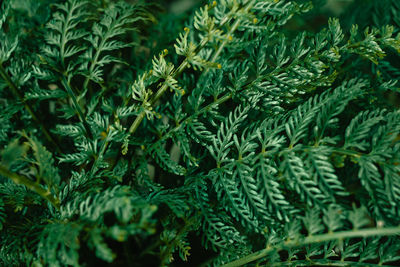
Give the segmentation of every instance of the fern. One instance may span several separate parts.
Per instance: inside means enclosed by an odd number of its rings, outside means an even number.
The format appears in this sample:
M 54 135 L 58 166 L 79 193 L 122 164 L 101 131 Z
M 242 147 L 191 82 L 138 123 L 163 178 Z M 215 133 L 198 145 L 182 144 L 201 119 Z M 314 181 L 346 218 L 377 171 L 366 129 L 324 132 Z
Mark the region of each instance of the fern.
M 335 1 L 311 0 L 130 1 L 40 0 L 7 0 L 0 4 L 0 124 L 0 266 L 173 266 L 177 265 L 234 266 L 280 265 L 285 266 L 398 266 L 400 247 L 400 151 L 399 74 L 400 28 L 398 0 L 351 1 L 339 7 Z

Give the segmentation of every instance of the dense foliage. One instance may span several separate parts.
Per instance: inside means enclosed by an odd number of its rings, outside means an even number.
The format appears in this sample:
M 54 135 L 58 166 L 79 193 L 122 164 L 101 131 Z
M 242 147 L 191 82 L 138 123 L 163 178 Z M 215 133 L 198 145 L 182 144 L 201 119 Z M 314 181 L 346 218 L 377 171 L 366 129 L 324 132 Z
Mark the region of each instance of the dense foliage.
M 331 17 L 324 0 L 221 0 L 192 5 L 182 14 L 168 12 L 165 1 L 7 0 L 0 3 L 0 152 L 0 266 L 166 266 L 171 265 L 254 266 L 258 264 L 296 266 L 312 265 L 349 266 L 400 265 L 400 117 L 399 102 L 400 58 L 400 2 L 396 0 L 354 0 L 339 18 Z

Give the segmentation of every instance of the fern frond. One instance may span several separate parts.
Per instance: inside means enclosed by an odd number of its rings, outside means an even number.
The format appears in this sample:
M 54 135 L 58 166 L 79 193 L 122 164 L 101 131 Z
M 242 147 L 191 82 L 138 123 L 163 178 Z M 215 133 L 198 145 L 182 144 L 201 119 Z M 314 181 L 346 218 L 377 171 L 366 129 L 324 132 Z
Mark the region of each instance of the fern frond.
M 326 202 L 327 198 L 322 192 L 319 188 L 316 182 L 315 182 L 307 171 L 301 158 L 293 153 L 288 153 L 282 163 L 282 170 L 286 179 L 287 179 L 289 186 L 299 194 L 302 201 L 306 201 L 308 205 L 312 206 L 314 204 L 318 205 L 322 205 Z
M 62 264 L 77 265 L 79 264 L 79 255 L 78 251 L 80 247 L 79 241 L 78 237 L 82 227 L 78 224 L 74 224 L 70 223 L 66 224 L 58 223 L 53 223 L 45 226 L 40 236 L 40 240 L 38 245 L 37 256 L 38 257 L 43 260 L 44 263 L 54 266 L 61 266 Z
M 227 157 L 230 151 L 230 147 L 233 143 L 233 137 L 237 129 L 240 125 L 246 118 L 249 107 L 237 107 L 234 112 L 230 113 L 228 117 L 225 121 L 225 123 L 221 123 L 221 125 L 216 137 L 214 137 L 213 142 L 213 146 L 209 146 L 208 148 L 211 154 L 215 159 L 217 163 L 217 168 L 222 167 L 222 164 L 229 164 L 232 160 Z
M 0 199 L 0 232 L 3 228 L 3 224 L 5 223 L 6 219 L 6 214 L 4 208 L 4 203 L 3 199 Z
M 362 151 L 368 150 L 368 142 L 364 141 L 373 126 L 383 120 L 384 116 L 385 110 L 377 110 L 375 111 L 368 111 L 362 112 L 355 117 L 350 123 L 346 130 L 345 137 L 345 141 L 344 148 L 354 147 Z
M 336 3 L 324 0 L 232 0 L 206 1 L 199 9 L 193 1 L 168 0 L 144 1 L 31 0 L 19 1 L 6 0 L 0 3 L 0 155 L 0 266 L 71 266 L 92 265 L 155 266 L 178 265 L 183 261 L 193 265 L 224 266 L 308 266 L 312 265 L 363 266 L 397 266 L 400 262 L 400 205 L 400 120 L 399 103 L 400 2 L 396 0 L 354 0 L 341 6 L 344 15 L 323 19 L 335 14 Z
M 103 67 L 111 63 L 120 62 L 124 61 L 109 54 L 111 52 L 131 46 L 131 44 L 116 39 L 125 35 L 126 33 L 135 29 L 133 23 L 146 18 L 143 15 L 143 8 L 140 6 L 127 5 L 120 2 L 110 6 L 105 11 L 103 17 L 99 23 L 94 23 L 92 28 L 93 34 L 85 38 L 92 45 L 85 52 L 82 57 L 84 63 L 80 66 L 81 71 L 87 78 L 84 83 L 83 87 L 86 88 L 90 80 L 99 83 L 103 82 Z
M 48 63 L 60 73 L 66 72 L 70 73 L 76 70 L 76 66 L 77 62 L 72 62 L 67 59 L 78 54 L 84 50 L 86 46 L 79 46 L 74 43 L 80 40 L 87 35 L 86 31 L 77 27 L 80 23 L 82 18 L 88 15 L 86 8 L 88 2 L 84 1 L 70 0 L 63 4 L 55 4 L 55 5 L 59 11 L 53 14 L 53 19 L 46 25 L 49 30 L 44 37 L 48 45 L 43 47 L 44 61 Z
M 238 246 L 245 243 L 245 239 L 230 222 L 226 224 L 227 220 L 222 219 L 227 216 L 221 216 L 216 214 L 208 204 L 209 202 L 209 197 L 207 193 L 207 189 L 206 185 L 204 181 L 198 183 L 198 187 L 196 189 L 196 198 L 198 199 L 201 206 L 202 214 L 204 217 L 205 224 L 203 224 L 203 229 L 207 237 L 203 241 L 206 247 L 210 244 L 215 251 L 218 248 L 225 248 L 231 246 Z

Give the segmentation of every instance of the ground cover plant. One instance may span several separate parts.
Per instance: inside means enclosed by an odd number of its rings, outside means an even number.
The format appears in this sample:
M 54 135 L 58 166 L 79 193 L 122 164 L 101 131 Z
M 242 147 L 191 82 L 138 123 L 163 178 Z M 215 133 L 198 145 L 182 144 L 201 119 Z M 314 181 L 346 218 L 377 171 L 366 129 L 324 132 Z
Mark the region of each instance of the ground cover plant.
M 399 104 L 400 56 L 400 2 L 396 0 L 351 0 L 335 15 L 328 7 L 344 1 L 257 0 L 167 1 L 4 0 L 0 5 L 0 266 L 303 266 L 398 266 L 400 262 L 400 118 Z M 174 12 L 173 6 L 185 6 L 184 12 Z

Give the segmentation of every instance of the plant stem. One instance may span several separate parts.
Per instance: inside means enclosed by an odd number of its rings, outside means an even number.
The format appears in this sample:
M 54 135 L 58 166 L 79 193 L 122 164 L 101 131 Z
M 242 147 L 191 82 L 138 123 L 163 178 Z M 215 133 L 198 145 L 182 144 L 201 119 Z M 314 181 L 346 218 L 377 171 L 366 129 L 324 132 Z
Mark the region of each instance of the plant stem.
M 232 95 L 231 93 L 227 93 L 215 101 L 200 109 L 200 110 L 184 119 L 180 121 L 178 125 L 169 131 L 160 138 L 156 143 L 157 143 L 166 139 L 167 138 L 169 138 L 172 134 L 173 133 L 177 131 L 187 123 L 191 121 L 194 118 L 210 110 L 215 106 L 217 106 L 225 102 L 230 99 L 231 99 Z
M 143 110 L 136 118 L 129 129 L 129 132 L 132 136 L 137 129 L 144 118 L 145 117 L 145 113 Z M 169 86 L 168 87 L 167 83 L 163 83 L 162 87 L 158 90 L 154 96 L 150 101 L 150 104 L 153 106 L 161 97 L 166 91 L 167 90 Z M 186 69 L 189 65 L 188 61 L 186 58 L 180 65 L 174 73 L 173 76 L 175 78 Z M 201 49 L 205 44 L 204 43 L 204 45 L 200 45 Z
M 363 237 L 364 238 L 372 236 L 381 236 L 400 235 L 400 226 L 396 227 L 378 228 L 370 228 L 355 230 L 336 232 L 317 235 L 308 236 L 302 240 L 289 240 L 278 244 L 274 246 L 269 246 L 266 248 L 234 261 L 227 264 L 223 265 L 223 267 L 230 267 L 241 266 L 265 257 L 271 252 L 275 250 L 281 251 L 280 250 L 294 247 L 298 247 L 306 245 L 315 243 L 319 243 L 334 240 L 339 240 L 349 238 Z
M 211 62 L 214 62 L 218 57 L 228 42 L 228 41 L 229 40 L 225 39 L 213 56 L 211 60 Z M 229 37 L 231 35 L 235 32 L 239 25 L 241 21 L 240 19 L 237 19 L 233 25 L 232 26 L 228 34 Z M 254 3 L 254 1 L 251 1 L 246 7 L 244 10 L 246 12 L 248 12 L 250 10 Z
M 129 129 L 129 134 L 133 135 L 137 129 L 144 118 L 145 117 L 145 113 L 143 110 L 136 118 Z M 161 88 L 160 88 L 152 99 L 150 104 L 154 105 L 159 98 L 163 95 L 168 88 L 168 84 L 164 83 Z M 224 40 L 217 50 L 214 54 L 210 61 L 213 62 L 216 60 L 228 42 L 228 40 Z M 173 77 L 175 78 L 180 75 L 179 74 L 183 72 L 188 65 L 189 67 L 188 61 L 189 60 L 185 59 L 174 74 Z M 235 32 L 239 25 L 241 21 L 239 17 L 232 26 L 227 35 L 231 35 Z M 204 38 L 202 43 L 199 46 L 198 52 L 199 51 L 205 46 L 205 45 L 208 40 Z M 245 12 L 246 12 L 253 6 L 254 2 L 255 1 L 251 1 L 245 8 Z M 207 68 L 206 73 L 208 70 Z
M 144 111 L 139 114 L 131 125 L 129 129 L 130 135 L 133 135 L 139 127 L 145 116 L 145 112 Z M 150 101 L 151 105 L 153 106 L 161 96 L 165 93 L 168 88 L 168 86 L 165 82 L 160 89 L 156 93 Z M 189 65 L 188 59 L 186 57 L 184 60 L 176 70 L 173 74 L 174 79 L 181 74 Z M 210 62 L 214 62 L 220 54 L 228 42 L 227 40 L 224 40 L 212 57 Z M 228 35 L 232 35 L 234 31 L 238 28 L 241 19 L 237 19 L 229 31 Z M 209 40 L 205 37 L 196 49 L 197 53 L 203 49 Z M 221 98 L 220 97 L 221 103 L 226 101 L 232 97 L 231 93 L 228 93 Z M 245 11 L 247 11 L 254 5 L 255 1 L 252 1 L 246 6 Z M 116 163 L 121 155 L 119 152 L 117 158 L 114 163 Z M 105 146 L 108 146 L 108 142 L 106 142 Z M 205 72 L 206 73 L 209 69 L 206 69 Z M 215 101 L 212 105 L 216 103 Z
M 78 114 L 78 116 L 84 127 L 87 134 L 87 136 L 89 139 L 93 139 L 92 133 L 91 133 L 89 125 L 86 120 L 80 107 L 76 97 L 69 84 L 65 77 L 62 78 L 62 83 L 68 94 L 72 100 L 73 103 Z
M 55 147 L 57 152 L 61 154 L 61 152 L 60 148 L 44 125 L 39 119 L 34 112 L 32 107 L 26 102 L 18 90 L 17 86 L 16 85 L 11 79 L 4 68 L 2 64 L 0 64 L 0 74 L 3 79 L 7 82 L 8 86 L 13 94 L 14 94 L 16 98 L 23 103 L 25 108 L 31 116 L 35 122 L 39 125 L 44 135 L 49 142 Z
M 99 160 L 102 160 L 105 152 L 108 146 L 110 141 L 108 135 L 107 137 L 102 144 L 100 150 L 99 154 L 95 160 L 93 164 L 90 172 L 93 177 L 95 173 L 98 169 L 98 166 Z M 107 135 L 109 134 L 108 132 Z
M 353 266 L 374 267 L 383 267 L 381 266 L 390 267 L 394 267 L 394 265 L 386 265 L 369 263 L 362 262 L 358 262 L 346 260 L 341 260 L 321 259 L 310 259 L 306 260 L 294 260 L 282 262 L 274 263 L 273 266 L 337 266 L 337 267 L 341 266 L 345 266 L 349 267 Z
M 94 70 L 94 69 L 98 62 L 99 57 L 103 49 L 105 43 L 109 38 L 109 29 L 103 37 L 102 36 L 99 46 L 94 50 L 96 50 L 94 58 L 91 62 L 91 64 L 89 70 L 89 76 Z M 83 85 L 83 89 L 86 90 L 88 86 L 90 81 L 90 76 L 86 77 Z
M 60 200 L 52 195 L 50 191 L 48 190 L 43 189 L 39 184 L 32 181 L 26 177 L 19 175 L 8 170 L 4 165 L 0 164 L 0 175 L 1 175 L 10 179 L 15 183 L 18 184 L 22 184 L 26 186 L 26 187 L 40 195 L 43 198 L 50 202 L 56 209 L 60 209 Z

